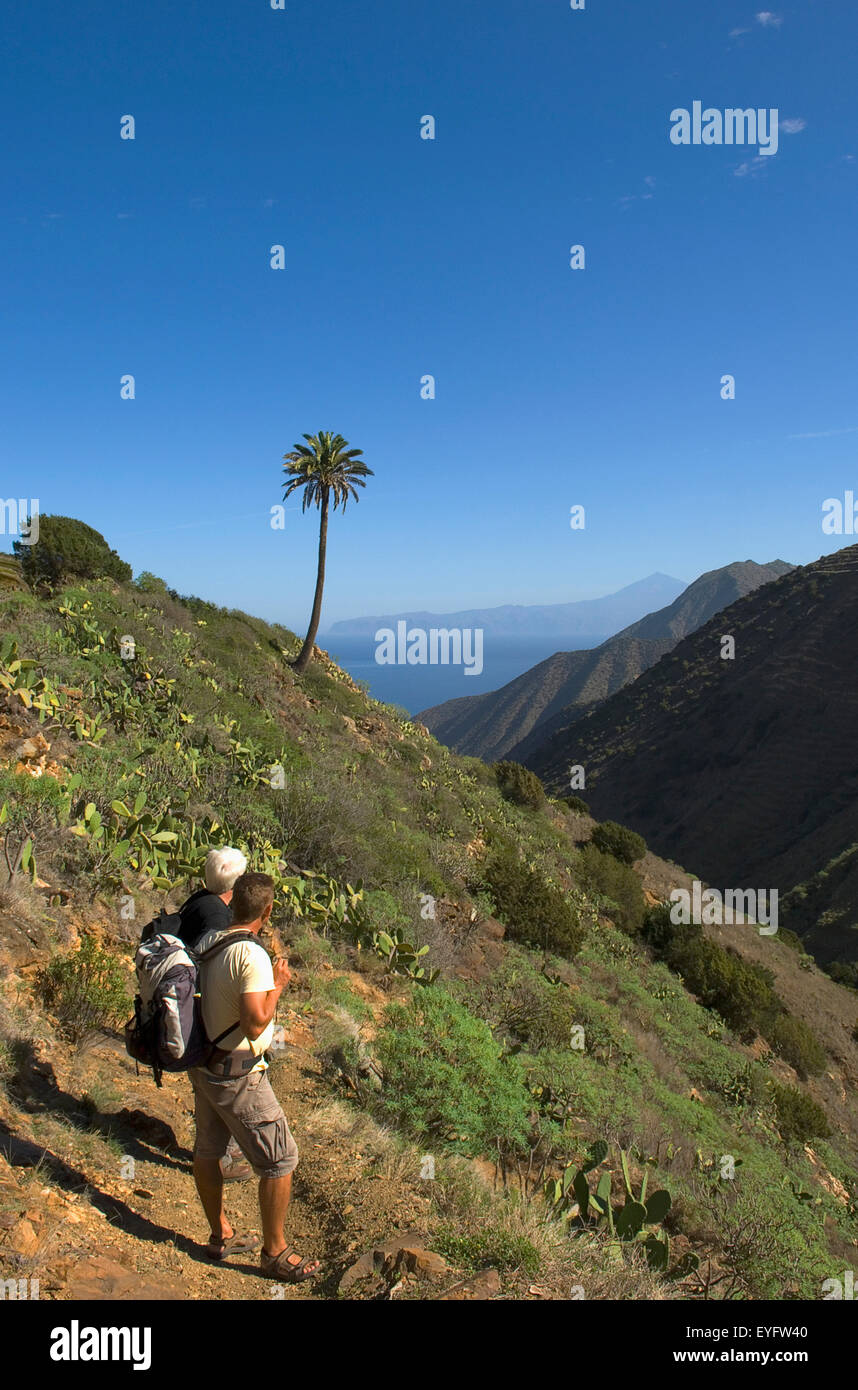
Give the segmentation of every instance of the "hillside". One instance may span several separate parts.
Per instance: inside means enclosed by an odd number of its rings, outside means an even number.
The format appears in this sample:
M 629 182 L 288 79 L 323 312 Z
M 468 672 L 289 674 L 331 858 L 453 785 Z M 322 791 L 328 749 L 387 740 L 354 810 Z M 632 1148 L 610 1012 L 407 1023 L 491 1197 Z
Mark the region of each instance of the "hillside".
M 656 849 L 692 866 L 709 882 L 727 885 L 766 885 L 784 891 L 801 886 L 785 924 L 809 934 L 808 943 L 821 959 L 858 959 L 858 882 L 852 869 L 852 850 L 858 839 L 858 767 L 849 750 L 858 707 L 854 676 L 858 645 L 858 547 L 850 547 L 790 573 L 729 607 L 682 643 L 637 682 L 536 750 L 527 761 L 554 789 L 562 790 L 569 764 L 581 763 L 587 770 L 587 798 L 596 814 L 620 820 L 639 830 Z M 735 636 L 735 660 L 721 659 L 721 636 Z
M 542 634 L 578 635 L 585 638 L 612 632 L 650 611 L 652 605 L 670 601 L 685 589 L 684 583 L 667 575 L 653 574 L 604 597 L 567 603 L 536 605 L 505 605 L 443 613 L 415 611 L 342 620 L 331 625 L 330 635 L 374 635 L 378 627 L 393 627 L 398 619 L 420 627 L 475 627 L 483 629 L 486 635 L 515 636 Z
M 856 994 L 827 978 L 787 943 L 744 928 L 673 940 L 659 906 L 689 874 L 649 852 L 633 865 L 596 845 L 597 823 L 526 781 L 501 786 L 485 764 L 449 753 L 421 725 L 370 699 L 318 650 L 303 678 L 288 665 L 300 645 L 295 635 L 244 614 L 127 583 L 99 579 L 40 598 L 18 591 L 0 597 L 0 1188 L 0 1275 L 38 1281 L 45 1299 L 262 1299 L 272 1291 L 250 1259 L 211 1266 L 190 1168 L 190 1089 L 186 1076 L 167 1076 L 162 1091 L 126 1057 L 120 1036 L 133 991 L 131 961 L 142 924 L 195 887 L 207 846 L 234 842 L 277 878 L 278 900 L 268 947 L 288 954 L 296 975 L 281 1001 L 271 1076 L 302 1150 L 287 1234 L 324 1264 L 320 1280 L 281 1291 L 285 1299 L 565 1300 L 579 1287 L 588 1300 L 817 1299 L 821 1280 L 855 1263 L 858 1178 Z M 228 1208 L 247 1230 L 258 1223 L 252 1183 L 228 1189 Z M 614 1234 L 581 1188 L 585 1181 L 615 1213 Z M 692 994 L 688 981 L 704 959 L 712 977 Z M 631 1201 L 648 1178 L 649 1208 Z
M 790 566 L 781 560 L 764 565 L 742 561 L 702 575 L 669 605 L 643 617 L 593 650 L 557 653 L 497 691 L 453 700 L 425 710 L 418 716 L 439 740 L 457 751 L 492 761 L 510 757 L 525 763 L 534 749 L 585 711 L 633 681 L 690 632 L 739 597 L 789 571 Z

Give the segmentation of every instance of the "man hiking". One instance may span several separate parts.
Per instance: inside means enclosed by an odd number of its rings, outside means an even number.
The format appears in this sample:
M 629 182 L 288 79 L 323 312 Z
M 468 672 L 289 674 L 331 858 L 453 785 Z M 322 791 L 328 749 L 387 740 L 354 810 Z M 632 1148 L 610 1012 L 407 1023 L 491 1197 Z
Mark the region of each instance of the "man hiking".
M 269 1083 L 264 1053 L 273 1040 L 276 1006 L 291 973 L 284 958 L 272 961 L 260 943 L 241 938 L 201 965 L 201 994 L 203 1021 L 209 1038 L 219 1037 L 235 1021 L 205 1066 L 189 1070 L 195 1096 L 196 1141 L 194 1151 L 194 1178 L 211 1231 L 207 1252 L 214 1259 L 259 1248 L 259 1238 L 235 1234 L 223 1206 L 223 1179 L 220 1164 L 232 1135 L 259 1179 L 259 1201 L 263 1232 L 261 1273 L 289 1282 L 299 1282 L 317 1274 L 320 1264 L 296 1253 L 285 1241 L 284 1223 L 291 1196 L 292 1173 L 298 1163 L 298 1150 L 280 1105 Z M 257 934 L 270 919 L 274 898 L 274 881 L 269 875 L 250 872 L 235 882 L 231 904 L 233 919 L 227 933 Z M 201 953 L 226 934 L 217 930 L 200 939 L 196 948 Z

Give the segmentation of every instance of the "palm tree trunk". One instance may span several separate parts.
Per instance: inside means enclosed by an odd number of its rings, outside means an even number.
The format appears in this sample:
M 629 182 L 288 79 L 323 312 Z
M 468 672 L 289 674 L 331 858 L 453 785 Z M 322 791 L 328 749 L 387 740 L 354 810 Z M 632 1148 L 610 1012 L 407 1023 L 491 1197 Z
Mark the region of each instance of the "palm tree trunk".
M 303 674 L 310 662 L 320 621 L 325 575 L 326 550 L 329 500 L 329 494 L 327 488 L 322 496 L 319 542 L 319 548 L 317 578 L 313 607 L 308 631 L 301 651 L 297 659 L 293 664 L 293 668 L 297 674 Z

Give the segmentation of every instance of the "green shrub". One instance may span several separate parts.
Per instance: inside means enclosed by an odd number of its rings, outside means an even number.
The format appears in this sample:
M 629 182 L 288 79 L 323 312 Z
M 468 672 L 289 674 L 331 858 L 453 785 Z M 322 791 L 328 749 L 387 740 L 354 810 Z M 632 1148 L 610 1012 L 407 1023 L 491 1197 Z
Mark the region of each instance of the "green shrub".
M 496 1152 L 498 1141 L 502 1149 L 517 1150 L 526 1143 L 530 1097 L 523 1084 L 521 1064 L 517 1056 L 503 1056 L 488 1026 L 445 992 L 433 986 L 406 1003 L 389 1006 L 375 1047 L 383 1081 L 378 1105 L 410 1135 L 422 1142 L 436 1141 L 468 1154 Z
M 858 990 L 858 962 L 844 962 L 836 961 L 828 964 L 823 967 L 832 980 L 854 990 Z
M 538 810 L 543 806 L 546 798 L 543 784 L 537 775 L 522 765 L 511 761 L 502 761 L 494 764 L 494 770 L 500 792 L 505 799 L 515 804 Z
M 24 578 L 32 585 L 42 584 L 53 588 L 64 580 L 74 578 L 87 579 L 110 578 L 122 582 L 131 580 L 132 570 L 109 545 L 101 534 L 81 521 L 69 517 L 45 515 L 39 518 L 39 541 L 33 545 L 15 541 L 14 550 L 20 561 Z
M 611 821 L 606 821 L 595 827 L 591 837 L 593 844 L 604 853 L 611 855 L 622 863 L 629 866 L 643 857 L 647 851 L 646 841 L 640 835 L 626 827 Z
M 760 966 L 746 962 L 733 952 L 724 949 L 703 937 L 699 927 L 685 927 L 672 940 L 663 956 L 671 968 L 682 975 L 688 989 L 697 995 L 704 1007 L 716 1010 L 731 1027 L 745 1038 L 758 1031 L 765 1034 L 776 1016 L 783 1011 L 783 1006 L 772 988 L 773 978 L 771 972 Z
M 575 795 L 570 795 L 561 799 L 570 810 L 580 815 L 590 815 L 590 810 L 589 805 L 581 798 Z
M 640 935 L 658 959 L 665 959 L 671 944 L 683 928 L 671 921 L 671 906 L 666 903 L 661 903 L 646 910 Z
M 72 1042 L 77 1042 L 94 1030 L 114 1027 L 130 1015 L 132 1005 L 126 989 L 125 975 L 117 958 L 97 944 L 94 938 L 87 936 L 82 941 L 79 949 L 53 957 L 37 976 L 37 988 L 46 1006 L 56 1015 L 60 1029 Z
M 487 864 L 485 874 L 486 886 L 495 905 L 495 912 L 506 925 L 511 938 L 556 954 L 571 958 L 580 950 L 585 934 L 578 911 L 562 891 L 548 882 L 538 870 L 529 868 L 519 860 L 513 850 L 507 849 L 495 855 Z
M 775 1017 L 765 1029 L 765 1036 L 776 1052 L 803 1077 L 820 1074 L 824 1071 L 827 1059 L 826 1052 L 807 1025 L 799 1019 L 786 1012 Z
M 642 927 L 646 906 L 640 881 L 634 870 L 611 854 L 603 852 L 594 844 L 588 844 L 581 851 L 579 861 L 579 872 L 582 884 L 589 895 L 600 900 L 599 905 L 602 912 L 613 920 L 619 928 L 629 934 L 636 934 Z
M 776 1111 L 778 1124 L 782 1137 L 786 1141 L 803 1143 L 815 1138 L 825 1139 L 830 1137 L 831 1131 L 824 1111 L 811 1097 L 793 1087 L 772 1081 L 772 1093 Z
M 538 1051 L 543 1048 L 561 1049 L 569 1046 L 572 1029 L 576 1019 L 575 997 L 563 982 L 553 983 L 534 967 L 533 958 L 511 945 L 502 965 L 489 979 L 476 984 L 458 984 L 457 994 L 472 1012 L 486 1020 L 493 1029 L 498 1030 L 512 1041 L 526 1045 L 529 1051 Z
M 491 1267 L 501 1270 L 520 1270 L 529 1275 L 535 1275 L 539 1268 L 541 1258 L 535 1247 L 524 1236 L 516 1236 L 497 1225 L 486 1225 L 476 1234 L 460 1234 L 450 1227 L 441 1227 L 433 1243 L 434 1249 L 456 1264 L 467 1269 L 480 1269 Z
M 168 592 L 166 582 L 162 579 L 148 571 L 144 571 L 135 578 L 134 583 L 135 588 L 146 594 L 155 594 L 166 596 Z

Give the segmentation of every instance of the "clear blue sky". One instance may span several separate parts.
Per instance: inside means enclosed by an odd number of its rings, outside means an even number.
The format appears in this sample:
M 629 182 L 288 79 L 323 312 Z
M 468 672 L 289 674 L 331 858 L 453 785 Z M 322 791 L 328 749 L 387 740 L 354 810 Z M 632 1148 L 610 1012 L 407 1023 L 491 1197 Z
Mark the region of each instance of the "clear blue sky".
M 767 12 L 741 0 L 712 5 L 679 0 L 592 0 L 578 13 L 564 0 L 288 0 L 285 13 L 264 0 L 89 0 L 81 6 L 44 0 L 6 12 L 0 66 L 5 171 L 0 236 L 3 271 L 0 496 L 38 496 L 42 511 L 77 515 L 103 532 L 137 571 L 150 568 L 178 589 L 304 627 L 313 589 L 317 514 L 289 511 L 285 533 L 270 530 L 269 507 L 281 500 L 281 456 L 305 431 L 339 430 L 376 470 L 358 506 L 332 519 L 324 623 L 378 611 L 572 600 L 614 590 L 656 569 L 685 578 L 736 559 L 808 561 L 849 541 L 821 534 L 821 501 L 858 485 L 858 368 L 856 223 L 858 6 L 851 0 L 796 0 Z M 782 125 L 778 154 L 754 161 L 755 149 L 671 145 L 669 113 L 698 99 L 713 107 L 777 107 Z M 569 507 L 587 506 L 587 532 L 569 530 Z M 587 270 L 569 269 L 571 244 L 586 245 Z M 137 400 L 120 400 L 120 376 L 135 374 Z M 286 245 L 286 271 L 269 268 L 269 247 Z M 737 377 L 736 401 L 719 399 L 723 373 Z M 423 374 L 437 377 L 437 399 L 419 399 Z M 436 141 L 418 138 L 424 114 L 436 116 Z M 120 140 L 120 117 L 135 116 L 136 140 Z

